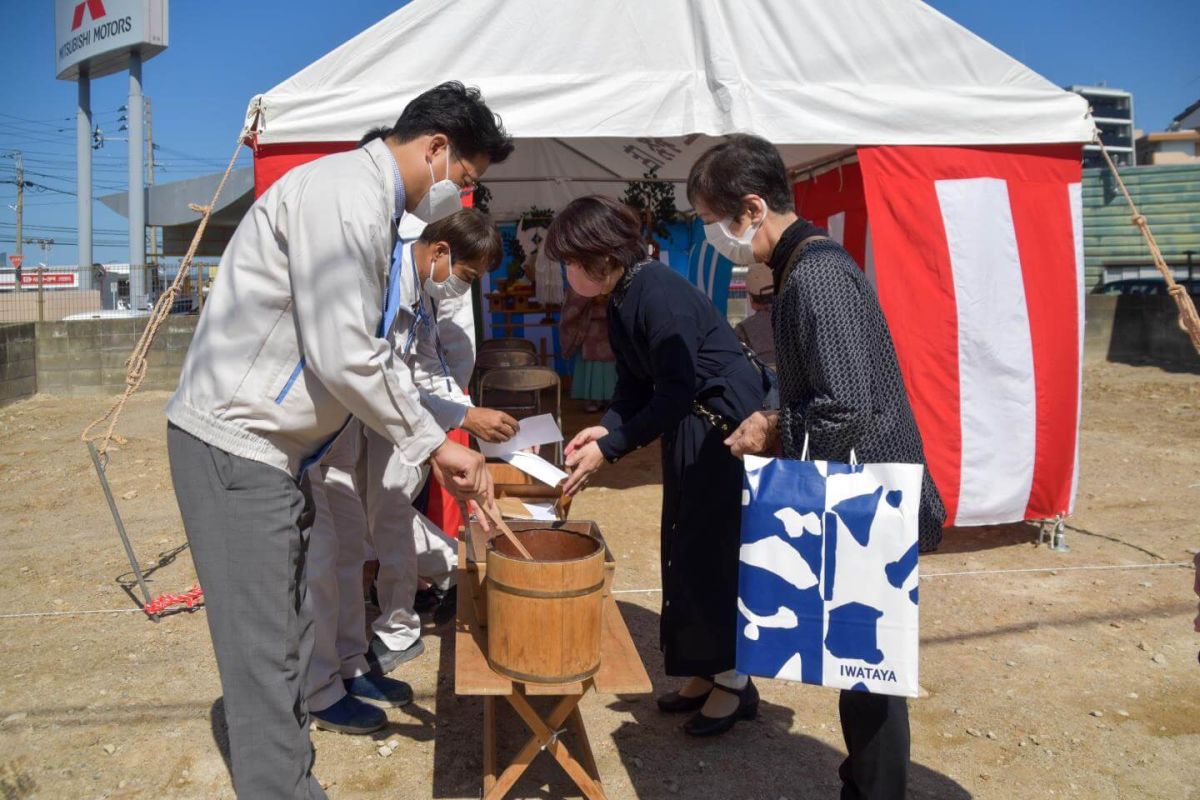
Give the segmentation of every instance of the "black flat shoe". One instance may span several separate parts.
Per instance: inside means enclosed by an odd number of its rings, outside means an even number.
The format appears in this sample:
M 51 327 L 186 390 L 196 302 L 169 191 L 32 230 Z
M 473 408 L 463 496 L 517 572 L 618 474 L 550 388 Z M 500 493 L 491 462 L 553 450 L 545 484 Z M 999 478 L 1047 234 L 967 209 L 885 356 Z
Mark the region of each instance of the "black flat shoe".
M 697 737 L 709 737 L 721 734 L 729 730 L 740 720 L 752 720 L 756 718 L 759 704 L 759 695 L 752 681 L 748 681 L 746 687 L 739 691 L 718 684 L 714 686 L 714 691 L 722 691 L 739 697 L 738 708 L 730 715 L 718 718 L 708 717 L 702 713 L 697 713 L 685 724 L 684 729 L 687 734 Z
M 668 693 L 657 698 L 658 708 L 665 713 L 688 713 L 698 711 L 705 703 L 709 694 L 712 690 L 710 686 L 709 692 L 693 697 L 683 696 L 677 691 Z M 711 683 L 713 679 L 707 678 Z

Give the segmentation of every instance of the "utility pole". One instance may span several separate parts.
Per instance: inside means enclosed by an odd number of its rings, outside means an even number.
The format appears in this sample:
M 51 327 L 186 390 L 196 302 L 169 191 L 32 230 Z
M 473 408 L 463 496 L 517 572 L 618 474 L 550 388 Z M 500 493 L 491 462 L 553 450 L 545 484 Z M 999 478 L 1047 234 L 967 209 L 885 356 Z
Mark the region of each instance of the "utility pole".
M 23 257 L 23 206 L 24 184 L 23 161 L 22 154 L 19 150 L 13 152 L 12 156 L 15 162 L 17 191 L 17 196 L 15 214 L 16 238 L 16 254 L 19 260 Z
M 44 279 L 45 269 L 49 264 L 50 259 L 49 255 L 56 241 L 51 238 L 38 238 L 36 241 L 37 245 L 43 250 L 43 264 L 38 266 L 37 273 L 37 290 L 38 322 L 45 322 L 44 295 Z
M 13 159 L 16 173 L 16 179 L 17 195 L 15 209 L 15 233 L 16 259 L 14 263 L 15 273 L 14 291 L 21 291 L 23 248 L 23 199 L 25 185 L 22 154 L 20 150 L 14 150 L 4 154 L 4 156 Z

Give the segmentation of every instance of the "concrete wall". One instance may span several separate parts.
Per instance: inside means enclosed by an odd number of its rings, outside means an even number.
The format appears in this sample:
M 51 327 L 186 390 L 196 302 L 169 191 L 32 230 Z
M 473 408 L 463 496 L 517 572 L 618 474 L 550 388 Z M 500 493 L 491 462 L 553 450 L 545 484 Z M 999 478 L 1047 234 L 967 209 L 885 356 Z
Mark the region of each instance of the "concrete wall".
M 1168 264 L 1176 268 L 1187 264 L 1187 251 L 1193 252 L 1193 259 L 1200 264 L 1200 162 L 1188 164 L 1120 168 L 1120 174 L 1141 212 L 1145 214 Z M 1102 280 L 1105 266 L 1136 263 L 1152 265 L 1153 261 L 1139 231 L 1130 221 L 1130 212 L 1108 169 L 1083 169 L 1083 227 L 1086 285 L 1089 290 Z
M 0 325 L 0 406 L 31 396 L 37 392 L 35 348 L 35 323 L 30 323 Z
M 37 392 L 52 394 L 102 394 L 119 392 L 124 388 L 125 364 L 146 323 L 146 318 L 36 323 Z M 175 388 L 186 351 L 190 344 L 198 316 L 170 316 L 163 324 L 149 355 L 147 376 L 141 387 L 150 390 L 171 390 Z
M 1110 296 L 1088 295 L 1086 299 L 1085 361 L 1110 361 L 1135 364 L 1159 363 L 1174 369 L 1200 372 L 1200 359 L 1186 333 L 1178 326 L 1178 312 L 1174 300 L 1168 296 Z

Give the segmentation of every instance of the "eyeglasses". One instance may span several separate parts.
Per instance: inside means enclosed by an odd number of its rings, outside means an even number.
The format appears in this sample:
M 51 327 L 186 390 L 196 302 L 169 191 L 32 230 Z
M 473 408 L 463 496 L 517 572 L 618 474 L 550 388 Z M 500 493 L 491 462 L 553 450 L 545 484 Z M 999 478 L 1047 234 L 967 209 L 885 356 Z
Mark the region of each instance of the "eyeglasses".
M 455 158 L 458 164 L 463 168 L 464 176 L 468 182 L 464 185 L 463 190 L 469 190 L 474 189 L 479 183 L 479 178 L 472 173 L 466 162 L 464 162 L 462 158 L 456 156 Z

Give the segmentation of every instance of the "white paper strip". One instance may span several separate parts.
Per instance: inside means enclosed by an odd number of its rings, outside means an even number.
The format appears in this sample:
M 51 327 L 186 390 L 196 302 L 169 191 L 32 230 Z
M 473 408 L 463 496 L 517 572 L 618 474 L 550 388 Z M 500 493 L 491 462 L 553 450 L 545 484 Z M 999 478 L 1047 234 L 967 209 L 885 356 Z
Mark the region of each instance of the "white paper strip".
M 479 441 L 480 450 L 486 457 L 501 458 L 505 455 L 540 445 L 560 442 L 564 438 L 552 414 L 543 414 L 520 420 L 518 433 L 507 442 L 496 444 Z
M 554 511 L 554 505 L 549 503 L 524 503 L 530 519 L 544 521 L 556 521 L 557 517 Z
M 549 486 L 554 487 L 567 478 L 568 474 L 539 456 L 531 453 L 517 451 L 516 452 L 499 455 L 499 458 Z

